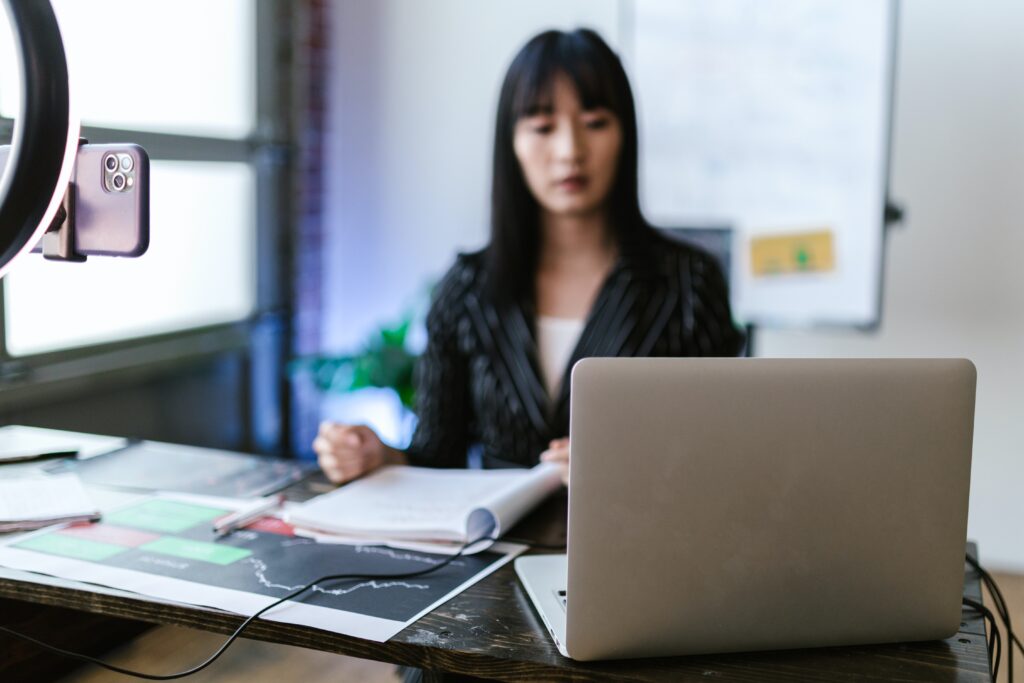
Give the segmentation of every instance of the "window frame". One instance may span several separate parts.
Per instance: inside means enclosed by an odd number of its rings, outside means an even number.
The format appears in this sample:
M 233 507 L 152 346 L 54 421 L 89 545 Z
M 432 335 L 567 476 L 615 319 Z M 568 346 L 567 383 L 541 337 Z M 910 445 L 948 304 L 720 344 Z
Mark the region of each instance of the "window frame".
M 290 200 L 292 169 L 292 101 L 293 8 L 287 0 L 256 0 L 254 71 L 255 75 L 255 121 L 248 136 L 235 138 L 167 133 L 83 125 L 81 136 L 87 140 L 105 143 L 132 142 L 145 148 L 151 160 L 241 162 L 253 170 L 256 179 L 253 212 L 255 219 L 255 301 L 251 315 L 234 321 L 27 355 L 12 356 L 7 350 L 4 281 L 0 278 L 0 409 L 74 394 L 103 381 L 122 381 L 180 370 L 219 353 L 250 353 L 252 333 L 266 326 L 278 331 L 289 329 L 291 308 L 288 283 L 291 226 L 293 222 Z M 14 120 L 0 115 L 0 139 L 10 139 Z

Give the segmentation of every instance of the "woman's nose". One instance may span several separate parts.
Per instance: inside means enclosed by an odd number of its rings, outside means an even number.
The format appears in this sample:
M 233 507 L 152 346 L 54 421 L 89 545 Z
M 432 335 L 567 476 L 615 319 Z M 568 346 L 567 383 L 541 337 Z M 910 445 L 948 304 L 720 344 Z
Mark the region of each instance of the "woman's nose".
M 575 162 L 582 160 L 586 151 L 586 143 L 582 127 L 574 123 L 567 123 L 558 127 L 554 142 L 558 159 Z

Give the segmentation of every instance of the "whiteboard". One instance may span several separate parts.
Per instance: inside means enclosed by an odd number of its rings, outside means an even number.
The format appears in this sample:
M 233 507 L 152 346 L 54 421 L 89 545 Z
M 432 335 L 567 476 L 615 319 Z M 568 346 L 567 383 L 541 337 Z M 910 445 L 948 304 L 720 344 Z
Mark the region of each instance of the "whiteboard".
M 734 313 L 740 321 L 771 327 L 804 327 L 824 325 L 871 327 L 879 322 L 884 239 L 883 217 L 887 191 L 896 0 L 636 0 L 628 5 L 631 23 L 627 59 L 637 96 L 641 145 L 642 204 L 647 215 L 659 227 L 730 224 L 735 232 L 731 281 Z M 799 269 L 786 270 L 790 261 L 766 261 L 766 243 L 790 247 L 795 239 L 809 232 L 826 235 L 831 262 L 807 267 L 807 254 L 800 254 Z

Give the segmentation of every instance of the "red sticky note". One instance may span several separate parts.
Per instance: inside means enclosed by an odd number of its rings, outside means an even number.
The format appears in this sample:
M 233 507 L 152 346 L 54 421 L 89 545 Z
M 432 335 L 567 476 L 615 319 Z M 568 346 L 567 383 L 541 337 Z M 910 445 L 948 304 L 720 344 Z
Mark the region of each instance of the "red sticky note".
M 279 519 L 272 517 L 263 517 L 245 526 L 245 529 L 265 532 L 292 537 L 295 536 L 294 527 Z
M 137 547 L 158 539 L 158 535 L 102 523 L 85 523 L 72 525 L 58 532 L 60 534 L 127 547 Z

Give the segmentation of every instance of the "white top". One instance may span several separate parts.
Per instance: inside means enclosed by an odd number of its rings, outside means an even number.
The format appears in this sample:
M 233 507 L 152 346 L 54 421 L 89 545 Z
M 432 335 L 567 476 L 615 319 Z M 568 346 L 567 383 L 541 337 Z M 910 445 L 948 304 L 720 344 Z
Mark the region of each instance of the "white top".
M 554 398 L 557 394 L 567 365 L 577 344 L 585 323 L 584 319 L 570 319 L 547 316 L 538 316 L 537 325 L 537 340 L 540 366 L 545 386 L 550 397 Z

